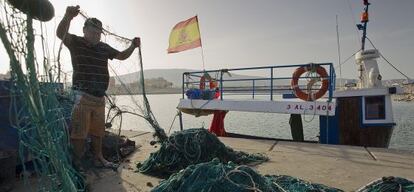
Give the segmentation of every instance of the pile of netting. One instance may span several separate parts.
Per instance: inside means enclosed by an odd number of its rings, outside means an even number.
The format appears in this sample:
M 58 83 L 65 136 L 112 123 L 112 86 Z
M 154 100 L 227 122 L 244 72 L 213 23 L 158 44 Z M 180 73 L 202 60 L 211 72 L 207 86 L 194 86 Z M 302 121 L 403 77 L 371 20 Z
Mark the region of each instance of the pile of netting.
M 124 136 L 107 131 L 105 131 L 105 135 L 102 139 L 102 153 L 105 159 L 111 162 L 116 163 L 121 163 L 125 160 L 127 156 L 134 152 L 136 149 L 135 141 L 130 140 Z M 78 169 L 83 173 L 96 173 L 104 166 L 97 164 L 95 159 L 94 152 L 92 146 L 91 140 L 87 139 L 85 146 L 85 153 L 80 162 Z M 111 170 L 116 171 L 119 169 L 116 167 L 107 167 L 113 169 Z
M 303 192 L 342 192 L 342 190 L 324 185 L 322 184 L 313 183 L 290 176 L 284 175 L 265 175 L 265 178 L 270 180 L 273 184 L 277 186 L 278 191 L 277 189 L 276 191 Z
M 374 181 L 363 187 L 360 189 L 356 191 L 358 192 L 413 192 L 414 190 L 414 182 L 403 178 L 398 177 L 394 177 L 390 176 L 392 177 L 384 177 Z
M 173 133 L 166 142 L 161 143 L 159 150 L 150 154 L 149 158 L 142 163 L 138 163 L 137 166 L 140 172 L 146 174 L 164 178 L 185 168 L 190 165 L 211 161 L 212 159 L 217 158 L 222 162 L 227 162 L 231 161 L 238 164 L 260 163 L 268 160 L 268 158 L 261 154 L 249 154 L 237 151 L 225 146 L 217 137 L 201 127 L 197 129 L 189 129 L 182 131 Z
M 136 147 L 135 141 L 133 141 L 124 136 L 116 134 L 109 132 L 105 132 L 105 135 L 102 142 L 102 150 L 104 158 L 109 161 L 118 163 L 133 152 L 135 151 Z
M 169 179 L 161 181 L 161 183 L 151 191 L 156 192 L 172 192 L 179 191 L 183 192 L 190 191 L 218 192 L 222 191 L 229 192 L 235 191 L 240 192 L 261 191 L 262 192 L 285 192 L 289 191 L 302 192 L 342 192 L 342 190 L 325 186 L 320 184 L 314 184 L 295 178 L 287 176 L 280 176 L 270 175 L 262 176 L 250 167 L 242 165 L 240 166 L 230 161 L 226 164 L 221 163 L 219 159 L 215 157 L 212 161 L 195 165 L 191 165 L 177 173 L 170 176 Z

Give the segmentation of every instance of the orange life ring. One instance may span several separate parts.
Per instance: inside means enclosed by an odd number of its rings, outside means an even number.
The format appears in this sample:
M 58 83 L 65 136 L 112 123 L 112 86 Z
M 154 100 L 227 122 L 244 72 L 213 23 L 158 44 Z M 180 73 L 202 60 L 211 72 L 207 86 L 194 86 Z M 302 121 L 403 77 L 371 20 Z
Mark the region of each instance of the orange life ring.
M 328 78 L 328 75 L 324 67 L 318 66 L 303 66 L 296 69 L 293 74 L 291 82 L 291 86 L 293 90 L 295 95 L 299 98 L 306 101 L 314 101 L 322 97 L 327 92 L 329 84 Z M 299 77 L 304 73 L 309 71 L 314 71 L 319 75 L 322 80 L 322 84 L 320 88 L 317 92 L 309 94 L 310 93 L 306 93 L 299 88 L 298 83 Z
M 215 89 L 217 87 L 217 83 L 207 74 L 208 75 L 204 74 L 200 79 L 200 84 L 199 86 L 200 90 L 204 90 L 205 88 L 205 86 L 206 78 L 209 82 L 209 88 L 211 89 Z

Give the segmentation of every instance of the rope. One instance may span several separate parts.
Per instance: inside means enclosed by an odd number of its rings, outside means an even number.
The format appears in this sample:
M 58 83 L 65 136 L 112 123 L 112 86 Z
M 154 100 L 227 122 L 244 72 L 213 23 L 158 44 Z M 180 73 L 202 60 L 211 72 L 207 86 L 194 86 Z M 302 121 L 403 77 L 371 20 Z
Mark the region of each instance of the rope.
M 172 122 L 168 131 L 168 134 L 170 134 L 170 132 L 176 119 L 177 116 L 178 118 L 180 111 L 177 111 L 176 115 L 174 117 Z
M 335 67 L 335 71 L 338 67 L 340 67 L 344 64 L 349 60 L 355 56 L 361 49 L 359 49 L 359 50 L 355 52 L 350 56 L 342 62 Z
M 316 68 L 317 66 L 313 64 L 315 63 L 310 63 L 310 66 L 311 70 L 306 74 L 305 78 L 310 78 L 310 80 L 307 85 L 307 94 L 310 96 L 308 97 L 312 97 L 312 87 L 316 82 L 321 81 L 321 79 L 316 72 Z M 312 122 L 314 119 L 316 115 L 316 101 L 317 100 L 313 99 L 314 107 L 314 112 L 310 120 L 306 120 L 306 111 L 309 109 L 305 109 L 303 113 L 304 116 L 303 119 L 306 123 Z
M 390 62 L 383 56 L 381 52 L 379 52 L 380 56 L 393 68 L 402 75 L 406 78 L 408 79 L 406 80 L 410 80 L 410 78 L 408 76 L 398 69 Z M 366 38 L 374 48 L 375 49 L 377 49 L 372 42 L 367 36 Z

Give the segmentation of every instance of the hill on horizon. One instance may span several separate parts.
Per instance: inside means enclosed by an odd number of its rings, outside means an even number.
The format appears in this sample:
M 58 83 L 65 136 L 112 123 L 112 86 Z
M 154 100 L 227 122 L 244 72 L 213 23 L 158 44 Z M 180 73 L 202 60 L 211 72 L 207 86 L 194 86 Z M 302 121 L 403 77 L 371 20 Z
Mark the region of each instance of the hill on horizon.
M 147 79 L 157 78 L 161 77 L 168 81 L 173 83 L 173 87 L 181 87 L 182 85 L 182 74 L 185 72 L 192 72 L 199 71 L 201 70 L 183 69 L 150 69 L 148 70 L 144 70 L 144 78 Z M 140 77 L 140 72 L 134 72 L 129 74 L 121 75 L 119 77 L 122 82 L 126 84 L 136 82 Z M 231 73 L 232 77 L 226 76 L 226 79 L 243 79 L 260 78 L 262 77 L 256 76 L 240 75 L 236 73 Z M 231 85 L 236 84 L 240 86 L 246 85 L 246 82 L 242 83 L 227 83 L 227 85 Z M 115 78 L 115 82 L 116 84 L 120 84 L 120 83 L 117 78 Z M 210 73 L 211 76 L 214 76 L 214 74 Z M 259 85 L 264 83 L 258 83 L 258 85 Z M 252 83 L 248 83 L 249 85 Z
M 196 70 L 186 69 L 147 69 L 149 70 L 144 70 L 144 78 L 147 79 L 157 78 L 161 77 L 168 81 L 173 83 L 173 87 L 181 87 L 182 81 L 182 74 L 185 72 L 193 72 Z M 120 75 L 119 77 L 123 83 L 127 83 L 125 84 L 136 82 L 140 77 L 140 72 L 134 72 L 132 73 L 127 74 L 123 75 Z M 120 84 L 120 83 L 117 78 L 115 78 L 115 82 L 116 84 Z

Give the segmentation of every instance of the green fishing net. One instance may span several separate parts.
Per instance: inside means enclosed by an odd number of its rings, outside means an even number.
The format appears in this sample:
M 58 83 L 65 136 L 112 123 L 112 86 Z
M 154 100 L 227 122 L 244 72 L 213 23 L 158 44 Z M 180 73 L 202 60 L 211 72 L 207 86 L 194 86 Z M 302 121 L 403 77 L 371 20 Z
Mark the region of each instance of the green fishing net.
M 173 192 L 178 191 L 182 192 L 191 191 L 216 192 L 248 192 L 252 191 L 271 192 L 320 192 L 341 192 L 342 190 L 337 189 L 318 184 L 314 184 L 295 178 L 287 176 L 262 176 L 250 167 L 243 165 L 240 166 L 230 161 L 225 164 L 221 163 L 219 159 L 217 157 L 211 161 L 206 163 L 202 163 L 195 165 L 191 165 L 177 173 L 173 174 L 166 180 L 161 181 L 159 185 L 152 190 L 152 192 Z
M 325 185 L 321 184 L 313 183 L 290 176 L 284 175 L 266 175 L 265 177 L 270 180 L 273 184 L 277 186 L 277 190 L 274 191 L 282 191 L 301 192 L 342 192 L 342 190 L 335 188 L 329 187 Z
M 33 19 L 29 16 L 23 15 L 17 10 L 9 6 L 4 2 L 0 0 L 0 5 L 2 8 L 0 23 L 0 38 L 9 57 L 10 61 L 11 78 L 10 95 L 12 110 L 9 112 L 14 114 L 10 119 L 11 125 L 17 129 L 19 136 L 19 157 L 25 171 L 25 162 L 32 161 L 34 169 L 36 173 L 37 183 L 36 191 L 83 191 L 85 187 L 83 178 L 72 166 L 71 160 L 69 156 L 69 140 L 66 121 L 63 108 L 58 101 L 57 94 L 59 89 L 59 85 L 51 74 L 53 70 L 50 66 L 49 60 L 45 59 L 42 66 L 47 75 L 41 78 L 38 76 L 39 64 L 36 59 L 35 48 L 34 44 L 35 38 L 35 33 L 33 27 Z M 25 182 L 28 183 L 28 178 L 24 174 Z M 42 37 L 42 45 L 45 43 Z M 43 55 L 47 55 L 44 50 Z M 42 83 L 39 79 L 43 79 Z
M 394 177 L 390 176 L 392 177 L 384 177 L 380 179 L 374 181 L 365 186 L 357 191 L 358 192 L 414 192 L 414 182 L 403 178 L 398 177 Z
M 150 154 L 150 157 L 141 164 L 140 162 L 137 166 L 140 172 L 146 174 L 164 178 L 185 168 L 190 165 L 211 161 L 212 159 L 217 158 L 222 162 L 227 162 L 231 161 L 237 164 L 260 163 L 268 160 L 268 158 L 261 154 L 249 154 L 237 151 L 225 146 L 217 137 L 201 127 L 197 129 L 187 129 L 183 131 L 177 132 L 171 135 L 166 142 L 161 143 L 159 150 Z

